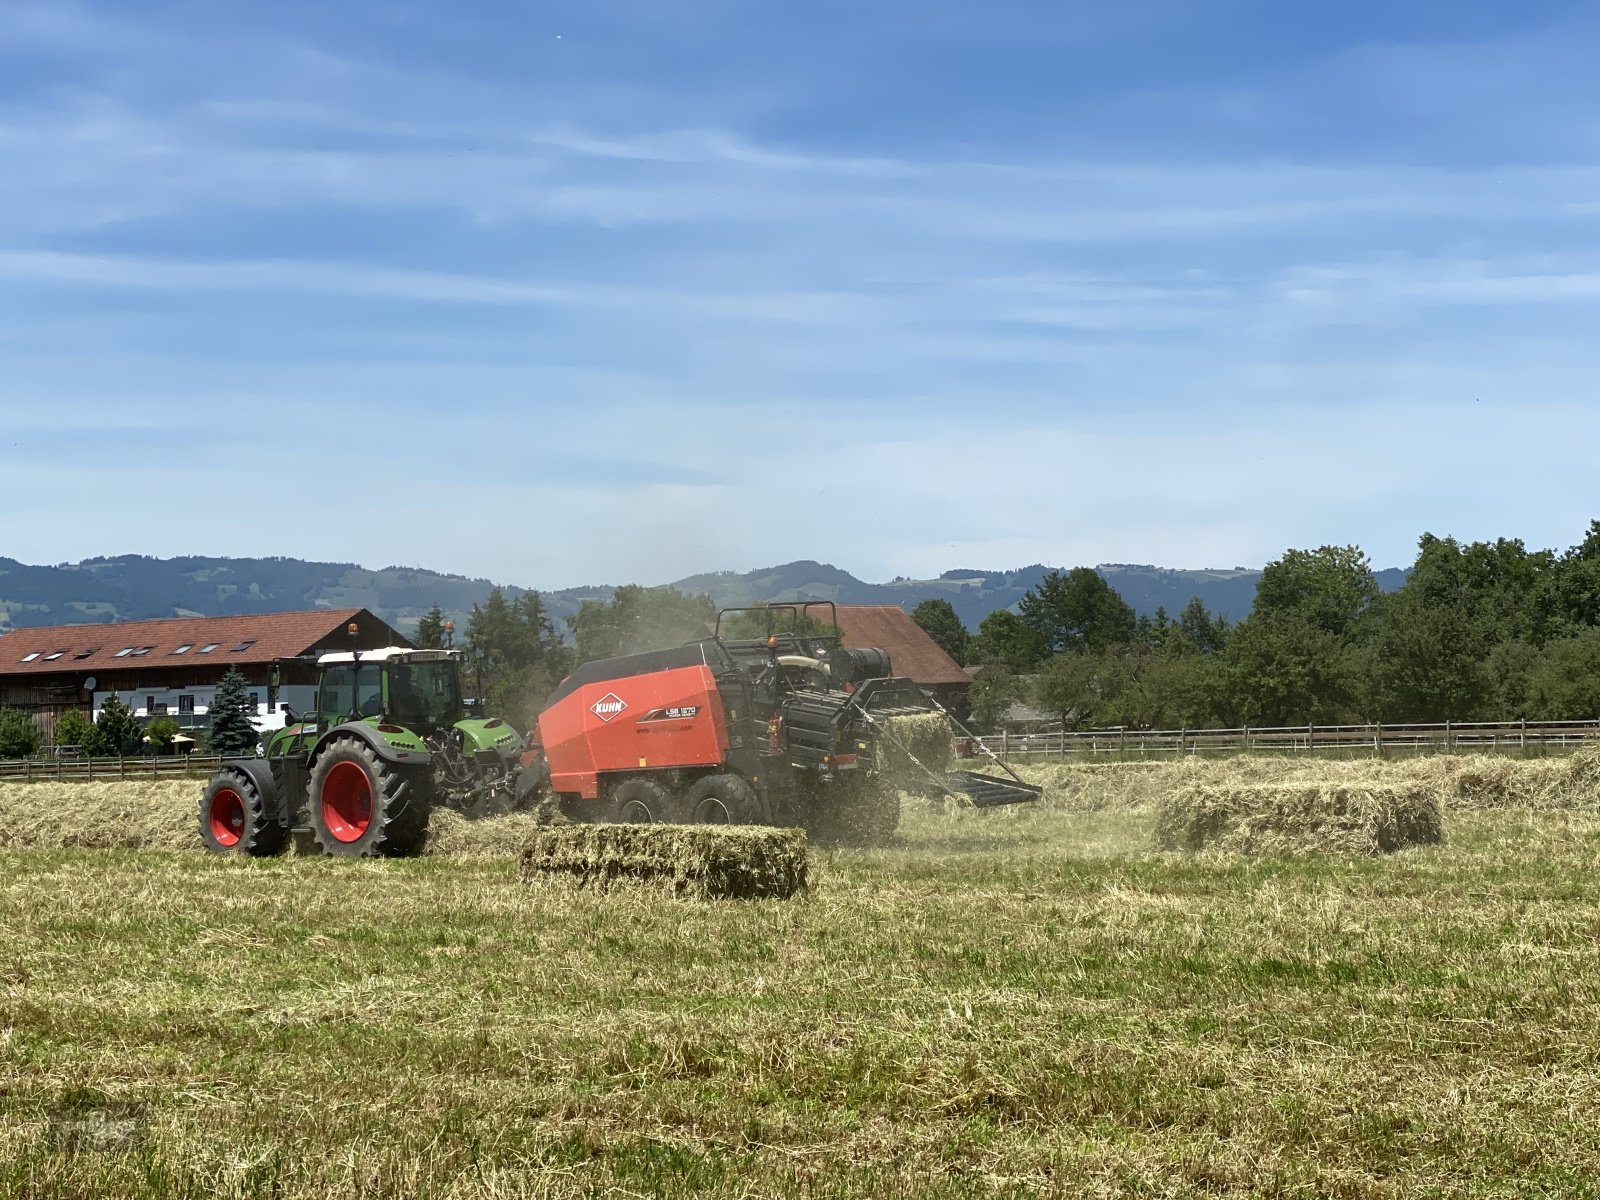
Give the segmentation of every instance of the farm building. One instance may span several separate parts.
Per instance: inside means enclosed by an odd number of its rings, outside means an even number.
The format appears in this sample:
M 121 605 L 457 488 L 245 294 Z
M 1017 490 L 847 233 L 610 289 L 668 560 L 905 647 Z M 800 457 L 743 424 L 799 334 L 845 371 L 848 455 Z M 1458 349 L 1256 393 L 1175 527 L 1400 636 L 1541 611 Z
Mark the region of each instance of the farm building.
M 72 708 L 96 715 L 113 691 L 141 719 L 168 715 L 186 729 L 204 726 L 215 689 L 230 667 L 246 676 L 262 727 L 281 724 L 280 705 L 309 709 L 314 695 L 313 656 L 324 651 L 411 644 L 402 635 L 363 607 L 262 614 L 15 629 L 0 638 L 0 707 L 29 711 L 48 738 L 59 715 Z
M 847 647 L 876 647 L 888 652 L 895 675 L 909 678 L 930 693 L 941 704 L 962 716 L 967 712 L 971 678 L 931 636 L 897 605 L 837 605 L 836 611 L 842 644 Z

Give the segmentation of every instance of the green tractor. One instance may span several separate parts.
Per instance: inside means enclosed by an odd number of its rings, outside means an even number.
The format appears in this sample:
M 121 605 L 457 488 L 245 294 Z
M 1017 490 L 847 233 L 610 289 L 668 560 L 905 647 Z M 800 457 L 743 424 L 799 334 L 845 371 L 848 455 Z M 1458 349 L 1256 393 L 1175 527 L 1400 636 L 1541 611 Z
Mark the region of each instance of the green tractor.
M 462 694 L 456 651 L 394 648 L 321 654 L 318 660 L 317 710 L 298 716 L 286 708 L 287 725 L 273 734 L 258 757 L 225 759 L 202 793 L 198 822 L 202 842 L 212 853 L 266 856 L 284 852 L 292 835 L 301 835 L 325 854 L 340 856 L 404 856 L 421 850 L 433 807 L 451 808 L 474 818 L 506 811 L 517 805 L 522 737 L 501 719 L 469 715 Z

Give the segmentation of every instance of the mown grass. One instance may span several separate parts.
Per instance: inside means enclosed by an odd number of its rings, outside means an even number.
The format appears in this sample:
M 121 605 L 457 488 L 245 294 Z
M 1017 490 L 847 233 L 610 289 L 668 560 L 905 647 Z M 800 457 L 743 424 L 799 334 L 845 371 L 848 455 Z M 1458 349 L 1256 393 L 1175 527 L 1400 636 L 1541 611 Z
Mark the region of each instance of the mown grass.
M 898 848 L 823 854 L 810 900 L 711 903 L 523 889 L 511 859 L 221 861 L 190 853 L 64 851 L 0 853 L 0 1194 L 51 1196 L 752 1196 L 1189 1195 L 1482 1196 L 1595 1194 L 1600 1127 L 1600 815 L 1453 812 L 1445 844 L 1374 859 L 1256 859 L 1151 854 L 1149 814 L 1039 809 L 961 816 L 914 813 Z M 144 1148 L 126 1153 L 63 1152 L 50 1143 L 47 1110 L 84 1096 L 143 1102 L 151 1123 Z

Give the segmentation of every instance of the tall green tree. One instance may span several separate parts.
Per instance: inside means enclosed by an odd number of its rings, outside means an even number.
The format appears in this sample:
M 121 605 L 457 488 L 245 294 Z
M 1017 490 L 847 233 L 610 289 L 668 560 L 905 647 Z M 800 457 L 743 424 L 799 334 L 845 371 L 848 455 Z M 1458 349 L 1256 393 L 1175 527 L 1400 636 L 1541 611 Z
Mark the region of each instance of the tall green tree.
M 1219 706 L 1227 723 L 1270 726 L 1343 723 L 1356 719 L 1360 697 L 1358 661 L 1351 644 L 1304 613 L 1289 612 L 1270 615 L 1254 614 L 1234 630 L 1222 662 L 1222 686 Z
M 473 608 L 466 635 L 468 667 L 490 712 L 523 731 L 531 730 L 546 698 L 572 666 L 572 655 L 547 614 L 542 597 L 537 591 L 527 591 L 510 601 L 499 587 L 492 589 L 484 604 Z
M 1102 649 L 1131 642 L 1135 637 L 1137 622 L 1136 613 L 1099 574 L 1090 568 L 1080 567 L 1064 573 L 1052 570 L 1018 602 L 1018 613 L 1024 623 L 1039 635 L 1048 653 Z
M 941 598 L 928 598 L 914 607 L 910 616 L 957 664 L 963 664 L 966 659 L 970 634 L 948 600 Z
M 1600 720 L 1600 626 L 1552 642 L 1547 646 L 1530 682 L 1529 707 L 1536 718 L 1551 720 Z
M 998 664 L 1014 675 L 1028 674 L 1047 657 L 1044 639 L 1017 614 L 1007 609 L 998 609 L 988 614 L 980 624 L 976 636 L 969 645 L 968 662 L 976 664 Z
M 1175 625 L 1176 630 L 1188 647 L 1202 654 L 1216 654 L 1226 647 L 1230 626 L 1226 617 L 1209 613 L 1199 596 L 1194 596 L 1181 611 Z
M 96 719 L 86 750 L 93 757 L 119 757 L 137 753 L 143 736 L 140 724 L 116 692 L 107 696 Z
M 1374 714 L 1388 722 L 1427 722 L 1469 720 L 1482 715 L 1493 686 L 1469 616 L 1456 606 L 1430 607 L 1419 593 L 1402 590 L 1400 594 L 1386 598 L 1374 627 L 1371 655 L 1365 661 L 1366 683 L 1372 693 Z
M 42 744 L 42 737 L 32 718 L 25 712 L 15 709 L 0 709 L 0 758 L 30 758 L 37 754 Z
M 1064 730 L 1101 724 L 1103 706 L 1111 697 L 1111 680 L 1107 679 L 1105 655 L 1085 652 L 1071 652 L 1054 655 L 1033 678 L 1030 691 L 1034 706 L 1061 721 Z
M 1314 550 L 1291 549 L 1265 567 L 1257 586 L 1252 616 L 1297 618 L 1340 639 L 1356 633 L 1358 624 L 1381 594 L 1366 553 L 1353 546 L 1324 546 Z
M 443 649 L 445 644 L 444 616 L 439 605 L 435 604 L 419 620 L 414 639 L 416 645 L 423 649 Z
M 258 742 L 258 733 L 250 721 L 256 712 L 250 700 L 247 681 L 236 668 L 230 668 L 217 687 L 209 709 L 209 724 L 208 743 L 212 752 L 223 755 L 244 755 L 253 752 Z
M 985 665 L 974 678 L 968 698 L 973 726 L 982 731 L 997 731 L 1002 725 L 1005 715 L 1013 703 L 1023 699 L 1025 692 L 1024 683 L 1002 664 Z
M 93 723 L 81 710 L 71 709 L 61 714 L 56 723 L 53 741 L 56 747 L 70 746 L 84 747 L 92 735 Z
M 670 587 L 648 588 L 636 585 L 626 585 L 616 588 L 610 601 L 584 601 L 578 612 L 568 619 L 575 638 L 577 662 L 586 662 L 617 655 L 666 648 L 709 635 L 717 610 L 707 595 L 686 595 Z

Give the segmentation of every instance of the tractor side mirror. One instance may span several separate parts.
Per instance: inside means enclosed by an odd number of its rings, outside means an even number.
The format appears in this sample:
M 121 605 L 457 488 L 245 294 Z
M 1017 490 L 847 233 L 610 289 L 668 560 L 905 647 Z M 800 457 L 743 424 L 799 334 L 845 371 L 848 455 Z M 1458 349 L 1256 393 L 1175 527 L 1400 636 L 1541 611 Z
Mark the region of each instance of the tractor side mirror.
M 282 710 L 286 724 L 294 724 L 299 722 L 300 718 L 291 706 L 284 704 Z

